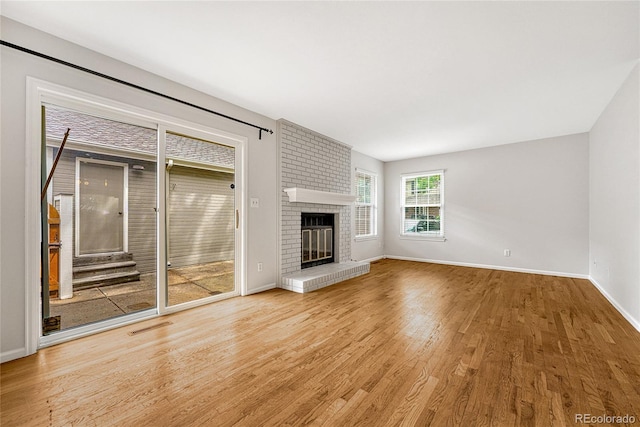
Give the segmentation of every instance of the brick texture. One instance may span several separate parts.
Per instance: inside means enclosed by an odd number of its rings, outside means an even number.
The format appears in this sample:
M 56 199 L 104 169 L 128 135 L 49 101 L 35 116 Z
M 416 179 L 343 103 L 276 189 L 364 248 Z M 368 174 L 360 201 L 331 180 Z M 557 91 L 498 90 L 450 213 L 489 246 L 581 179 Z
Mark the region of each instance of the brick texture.
M 286 121 L 282 120 L 278 122 L 281 159 L 281 190 L 292 187 L 346 194 L 351 194 L 351 148 L 345 145 L 319 134 Z M 290 203 L 287 194 L 281 191 L 282 216 L 281 221 L 281 275 L 293 273 L 301 270 L 301 212 L 336 213 L 337 254 L 339 262 L 348 262 L 351 256 L 351 206 L 345 206 L 305 203 Z

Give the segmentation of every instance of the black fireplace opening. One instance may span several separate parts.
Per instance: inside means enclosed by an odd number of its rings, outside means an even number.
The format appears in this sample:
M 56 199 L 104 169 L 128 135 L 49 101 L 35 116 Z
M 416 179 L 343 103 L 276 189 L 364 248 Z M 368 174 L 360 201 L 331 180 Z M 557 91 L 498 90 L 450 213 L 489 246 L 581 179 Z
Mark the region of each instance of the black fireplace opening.
M 334 243 L 335 215 L 323 213 L 301 213 L 301 219 L 302 247 L 302 257 L 301 268 L 303 269 L 320 265 L 334 262 Z

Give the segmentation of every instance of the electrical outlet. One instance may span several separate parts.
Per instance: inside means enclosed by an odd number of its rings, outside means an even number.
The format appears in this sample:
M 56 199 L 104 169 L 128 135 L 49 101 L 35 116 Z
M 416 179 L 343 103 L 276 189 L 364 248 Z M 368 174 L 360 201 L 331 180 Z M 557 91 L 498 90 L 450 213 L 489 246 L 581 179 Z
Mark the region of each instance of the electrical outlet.
M 504 255 L 505 257 L 509 257 L 511 256 L 511 252 L 510 249 L 504 249 Z
M 264 263 L 260 262 L 257 264 L 257 268 L 258 272 L 262 272 L 263 270 L 263 264 Z
M 251 198 L 250 200 L 250 204 L 252 208 L 258 208 L 259 206 L 259 199 L 257 198 Z

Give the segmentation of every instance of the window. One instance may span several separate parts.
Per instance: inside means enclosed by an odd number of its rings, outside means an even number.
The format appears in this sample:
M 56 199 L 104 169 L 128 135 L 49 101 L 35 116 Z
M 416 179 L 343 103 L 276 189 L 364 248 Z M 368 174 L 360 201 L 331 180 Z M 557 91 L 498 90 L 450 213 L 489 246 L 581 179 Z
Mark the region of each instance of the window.
M 356 169 L 355 180 L 356 193 L 355 212 L 355 237 L 372 237 L 377 235 L 376 226 L 376 194 L 377 178 L 376 174 Z
M 444 198 L 443 194 L 444 186 L 444 171 L 434 171 L 402 176 L 402 189 L 403 193 L 402 204 L 402 235 L 417 236 L 444 238 Z

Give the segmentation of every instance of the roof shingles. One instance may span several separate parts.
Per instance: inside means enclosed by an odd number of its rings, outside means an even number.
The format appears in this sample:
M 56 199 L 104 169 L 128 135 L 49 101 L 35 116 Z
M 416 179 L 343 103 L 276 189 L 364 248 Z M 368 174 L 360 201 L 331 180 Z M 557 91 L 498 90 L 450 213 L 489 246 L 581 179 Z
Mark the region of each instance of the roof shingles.
M 61 139 L 68 127 L 71 129 L 69 139 L 73 141 L 126 150 L 135 152 L 155 155 L 157 143 L 157 130 L 102 118 L 54 106 L 47 105 L 45 110 L 46 132 L 48 139 Z M 166 157 L 206 164 L 219 167 L 234 169 L 235 157 L 233 148 L 211 142 L 204 141 L 175 134 L 167 133 L 166 142 Z

